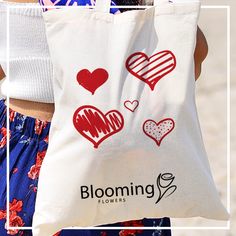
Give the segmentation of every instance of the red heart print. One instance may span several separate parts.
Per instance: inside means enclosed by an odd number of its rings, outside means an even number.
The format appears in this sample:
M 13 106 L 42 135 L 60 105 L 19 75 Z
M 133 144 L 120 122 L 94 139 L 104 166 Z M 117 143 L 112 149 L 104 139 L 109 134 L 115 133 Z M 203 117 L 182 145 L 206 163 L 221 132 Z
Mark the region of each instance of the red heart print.
M 73 118 L 73 123 L 77 131 L 84 137 L 94 144 L 94 148 L 98 148 L 99 144 L 103 142 L 106 139 L 122 130 L 124 126 L 124 119 L 122 115 L 119 111 L 115 110 L 112 110 L 105 114 L 95 107 L 90 105 L 86 105 L 78 108 L 75 112 Z
M 170 118 L 166 118 L 157 123 L 156 122 L 152 120 L 148 120 L 144 122 L 143 126 L 143 130 L 146 135 L 155 141 L 158 146 L 160 146 L 161 143 L 164 138 L 174 129 L 175 125 L 175 124 L 174 120 Z
M 108 72 L 104 69 L 100 68 L 98 68 L 91 73 L 89 70 L 85 69 L 82 70 L 77 73 L 77 80 L 79 84 L 92 93 L 92 95 L 94 94 L 96 90 L 106 82 L 109 76 Z
M 142 52 L 137 52 L 129 56 L 127 60 L 126 61 L 126 67 L 129 72 L 137 78 L 148 84 L 152 91 L 153 91 L 157 82 L 176 68 L 176 59 L 174 55 L 171 51 L 166 50 L 157 53 L 149 57 L 144 53 Z
M 139 101 L 137 100 L 132 101 L 132 102 L 128 100 L 124 102 L 124 104 L 125 108 L 126 108 L 132 112 L 134 112 L 139 105 Z

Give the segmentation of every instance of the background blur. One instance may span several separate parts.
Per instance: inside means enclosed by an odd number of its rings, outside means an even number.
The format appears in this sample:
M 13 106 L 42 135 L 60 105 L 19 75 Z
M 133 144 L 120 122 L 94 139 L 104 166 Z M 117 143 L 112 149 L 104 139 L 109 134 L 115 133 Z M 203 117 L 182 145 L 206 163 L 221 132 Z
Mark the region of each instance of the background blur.
M 216 183 L 219 193 L 224 204 L 226 206 L 227 195 L 226 174 L 226 129 L 227 125 L 226 114 L 226 105 L 227 93 L 226 89 L 227 81 L 227 30 L 227 13 L 226 9 L 202 9 L 199 21 L 199 26 L 203 31 L 207 39 L 209 47 L 209 53 L 202 69 L 202 74 L 197 84 L 196 95 L 199 117 L 202 129 L 203 136 L 211 167 L 214 179 Z M 236 49 L 236 26 L 234 22 L 236 22 L 236 0 L 202 0 L 202 5 L 227 5 L 231 6 L 231 230 L 173 230 L 173 236 L 236 236 L 236 171 L 233 169 L 236 168 L 236 127 L 235 123 L 236 117 Z M 226 222 L 216 221 L 199 218 L 191 219 L 171 219 L 173 226 L 191 226 L 195 227 L 202 226 L 226 226 Z

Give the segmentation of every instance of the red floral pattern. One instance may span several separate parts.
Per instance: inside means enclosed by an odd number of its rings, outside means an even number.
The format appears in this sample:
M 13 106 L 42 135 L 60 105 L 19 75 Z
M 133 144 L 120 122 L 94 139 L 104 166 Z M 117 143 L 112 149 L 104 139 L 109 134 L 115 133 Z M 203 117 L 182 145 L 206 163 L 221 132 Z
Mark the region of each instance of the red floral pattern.
M 25 224 L 24 223 L 21 217 L 17 215 L 17 212 L 13 211 L 14 212 L 10 212 L 10 227 L 21 227 Z M 19 231 L 19 229 L 8 229 L 7 232 L 8 234 L 13 235 L 17 234 Z
M 28 173 L 28 177 L 32 179 L 37 179 L 39 176 L 41 166 L 44 158 L 46 154 L 46 149 L 45 151 L 39 152 L 37 153 L 36 160 L 36 164 L 32 166 L 31 167 L 29 172 Z
M 46 138 L 44 138 L 44 142 L 48 143 L 49 137 L 50 136 L 46 136 Z
M 14 168 L 12 171 L 13 175 L 14 174 L 18 171 L 18 168 Z
M 22 210 L 23 205 L 23 201 L 14 198 L 12 202 L 9 203 L 9 227 L 21 227 L 25 225 L 24 219 L 19 214 Z M 36 156 L 35 160 L 35 164 L 31 167 L 28 173 L 28 177 L 32 179 L 37 179 L 39 176 L 40 168 L 46 153 L 46 149 L 45 151 L 39 151 Z M 20 115 L 16 112 L 10 109 L 9 114 L 9 118 L 10 124 L 14 124 L 14 127 L 18 126 L 18 131 L 23 129 L 23 125 L 26 119 L 26 117 Z M 34 134 L 41 135 L 44 129 L 48 127 L 48 122 L 35 119 Z M 0 128 L 0 148 L 6 148 L 7 138 L 7 130 L 4 126 Z M 5 227 L 7 234 L 12 235 L 17 235 L 19 236 L 24 235 L 24 231 L 19 229 L 7 229 L 7 221 Z M 6 222 L 7 216 L 7 211 L 4 209 L 0 209 L 0 220 L 5 220 Z M 33 192 L 37 192 L 37 185 L 33 184 L 30 188 Z M 12 169 L 11 173 L 15 175 L 19 170 L 17 166 Z M 46 143 L 48 143 L 48 135 L 42 140 Z M 60 231 L 52 236 L 59 236 L 61 231 Z M 11 132 L 9 132 L 9 139 L 11 136 Z M 26 142 L 21 142 L 24 143 Z M 1 232 L 0 235 L 1 236 Z
M 124 229 L 119 232 L 119 236 L 136 236 L 138 234 L 143 232 L 143 230 L 141 229 L 130 229 L 132 230 L 128 229 Z M 144 227 L 142 220 L 133 220 L 131 221 L 121 222 L 121 225 L 125 227 Z
M 102 236 L 107 236 L 107 232 L 105 231 L 101 231 L 100 234 Z
M 9 118 L 10 122 L 13 122 L 16 116 L 16 112 L 10 109 L 9 110 Z
M 0 133 L 2 136 L 1 140 L 0 141 L 0 148 L 6 147 L 5 146 L 7 142 L 7 129 L 5 127 L 1 127 L 3 128 L 0 128 Z M 9 139 L 11 134 L 9 131 Z
M 6 211 L 4 210 L 0 210 L 0 220 L 7 218 L 6 217 Z
M 42 132 L 42 131 L 46 126 L 48 122 L 46 121 L 42 121 L 39 119 L 35 119 L 35 134 L 36 134 L 40 135 Z
M 14 200 L 10 203 L 9 204 L 9 211 L 10 215 L 9 218 L 10 222 L 9 223 L 10 227 L 21 227 L 25 224 L 24 223 L 22 219 L 18 214 L 21 210 L 22 211 L 23 202 L 21 200 L 13 199 Z M 5 223 L 5 227 L 7 231 L 7 234 L 12 235 L 16 235 L 21 230 L 17 229 L 7 229 L 7 223 Z M 0 210 L 0 220 L 5 219 L 6 219 L 7 215 L 6 214 L 6 210 Z
M 59 236 L 61 232 L 60 230 L 59 232 L 58 232 L 52 236 Z
M 23 202 L 21 201 L 16 200 L 18 199 L 13 199 L 12 203 L 9 204 L 10 211 L 19 212 L 22 210 Z

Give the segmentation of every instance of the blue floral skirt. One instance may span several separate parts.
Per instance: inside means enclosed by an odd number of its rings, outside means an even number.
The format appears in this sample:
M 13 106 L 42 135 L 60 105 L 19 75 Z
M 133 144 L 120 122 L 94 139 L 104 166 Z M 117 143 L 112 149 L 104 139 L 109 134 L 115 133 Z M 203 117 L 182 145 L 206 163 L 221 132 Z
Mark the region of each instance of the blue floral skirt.
M 10 217 L 10 226 L 17 227 L 32 227 L 32 219 L 35 207 L 35 203 L 37 191 L 37 187 L 40 170 L 48 145 L 48 136 L 50 128 L 50 122 L 42 121 L 19 113 L 10 109 L 9 114 L 9 123 L 10 128 L 9 132 L 10 142 L 9 141 L 10 149 L 9 151 L 10 155 L 9 165 L 10 181 L 9 191 L 10 195 L 9 211 Z M 14 235 L 19 236 L 32 236 L 32 230 L 6 230 L 6 224 L 6 161 L 7 131 L 6 127 L 7 115 L 7 109 L 4 100 L 0 100 L 0 236 Z M 171 230 L 146 230 L 102 230 L 98 229 L 94 230 L 67 230 L 62 230 L 54 235 L 61 236 L 140 236 L 144 235 L 157 236 L 171 236 Z M 170 227 L 170 219 L 166 216 L 165 218 L 145 219 L 122 222 L 106 225 L 100 225 L 106 227 L 143 226 L 141 227 L 150 226 Z

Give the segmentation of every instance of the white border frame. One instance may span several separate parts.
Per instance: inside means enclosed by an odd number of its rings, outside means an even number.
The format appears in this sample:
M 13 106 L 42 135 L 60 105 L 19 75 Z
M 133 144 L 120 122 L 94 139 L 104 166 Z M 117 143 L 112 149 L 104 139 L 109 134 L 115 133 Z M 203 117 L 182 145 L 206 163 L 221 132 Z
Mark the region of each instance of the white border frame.
M 230 13 L 231 7 L 228 5 L 204 5 L 200 7 L 203 9 L 227 9 L 227 210 L 230 215 L 230 212 L 230 161 L 231 157 L 230 156 L 230 129 L 231 121 L 230 117 L 231 113 L 230 94 L 230 80 L 231 82 L 230 73 L 230 58 L 231 54 L 230 49 L 230 27 L 231 23 L 230 18 Z M 62 228 L 65 229 L 86 229 L 103 230 L 107 229 L 116 230 L 130 229 L 157 230 L 167 230 L 165 229 L 175 230 L 230 230 L 230 220 L 227 221 L 227 226 L 219 227 L 177 227 L 179 226 L 173 227 L 140 227 L 74 227 Z M 9 94 L 7 90 L 7 100 L 6 98 L 7 104 L 7 204 L 6 208 L 7 210 L 6 224 L 7 230 L 32 230 L 32 227 L 10 227 L 9 222 L 10 217 L 9 210 L 9 176 L 10 172 L 9 167 L 9 110 Z M 23 5 L 21 6 L 8 6 L 7 9 L 7 54 L 6 52 L 7 58 L 7 82 L 9 86 L 9 42 L 9 8 L 46 8 L 41 6 L 27 6 Z M 154 7 L 152 6 L 111 6 L 111 8 L 128 8 L 126 9 L 133 8 L 140 9 Z M 83 8 L 94 8 L 94 6 L 76 6 Z M 59 6 L 61 8 L 72 7 L 70 6 L 63 7 Z M 58 8 L 58 6 L 51 7 L 49 8 Z

